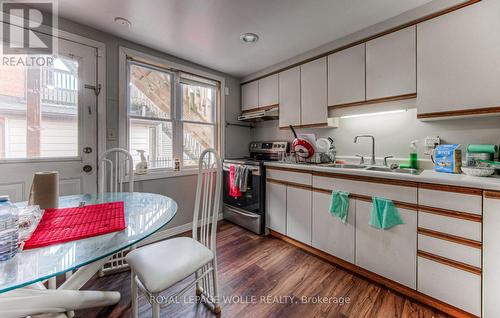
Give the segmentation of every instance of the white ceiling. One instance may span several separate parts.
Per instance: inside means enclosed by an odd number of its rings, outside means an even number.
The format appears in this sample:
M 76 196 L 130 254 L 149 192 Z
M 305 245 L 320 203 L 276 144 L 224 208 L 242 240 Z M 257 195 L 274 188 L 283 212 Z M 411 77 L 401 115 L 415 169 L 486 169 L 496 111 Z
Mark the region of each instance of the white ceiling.
M 369 26 L 377 23 L 424 4 L 432 0 L 237 0 L 59 0 L 59 14 L 66 18 L 110 33 L 141 44 L 238 77 L 247 75 Z M 260 41 L 252 45 L 239 42 L 239 35 L 246 32 L 258 33 Z M 130 29 L 117 25 L 113 19 L 118 16 L 125 17 L 133 23 Z

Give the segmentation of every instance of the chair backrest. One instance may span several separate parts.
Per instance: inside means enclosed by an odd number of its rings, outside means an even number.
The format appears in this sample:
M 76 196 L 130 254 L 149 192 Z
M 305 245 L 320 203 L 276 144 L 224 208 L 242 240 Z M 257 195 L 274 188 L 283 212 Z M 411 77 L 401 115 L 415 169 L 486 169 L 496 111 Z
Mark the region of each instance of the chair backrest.
M 123 192 L 123 185 L 126 175 L 128 178 L 128 191 L 132 193 L 134 190 L 134 172 L 133 159 L 131 155 L 127 150 L 120 148 L 111 148 L 100 155 L 98 160 L 99 182 L 99 193 L 110 192 Z M 109 188 L 105 186 L 109 184 Z M 107 179 L 110 183 L 107 183 Z
M 222 175 L 222 166 L 220 157 L 214 149 L 206 149 L 201 153 L 198 166 L 199 167 L 193 222 L 193 238 L 209 248 L 215 253 L 216 247 L 216 236 L 218 216 L 220 208 Z

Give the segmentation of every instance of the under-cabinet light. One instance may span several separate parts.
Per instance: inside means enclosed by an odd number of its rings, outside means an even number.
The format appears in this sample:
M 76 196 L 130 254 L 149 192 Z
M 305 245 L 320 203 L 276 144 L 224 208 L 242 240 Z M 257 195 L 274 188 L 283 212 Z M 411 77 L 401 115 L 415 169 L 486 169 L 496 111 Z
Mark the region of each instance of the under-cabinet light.
M 384 115 L 391 114 L 402 113 L 408 111 L 405 109 L 401 109 L 399 110 L 385 111 L 381 112 L 369 113 L 358 114 L 341 116 L 340 118 L 344 119 L 347 118 L 367 117 L 372 116 Z

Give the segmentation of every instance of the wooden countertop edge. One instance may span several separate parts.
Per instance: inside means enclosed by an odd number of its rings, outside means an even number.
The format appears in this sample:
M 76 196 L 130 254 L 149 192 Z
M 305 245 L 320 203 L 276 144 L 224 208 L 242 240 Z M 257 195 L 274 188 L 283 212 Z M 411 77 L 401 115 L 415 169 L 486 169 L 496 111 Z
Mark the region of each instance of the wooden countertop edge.
M 500 200 L 500 191 L 485 190 L 484 193 L 484 197 L 490 199 L 496 199 Z
M 489 198 L 496 198 L 500 199 L 500 191 L 489 190 L 478 188 L 465 186 L 449 185 L 437 183 L 431 183 L 427 181 L 419 182 L 421 181 L 412 181 L 370 176 L 345 173 L 319 171 L 308 168 L 300 168 L 266 165 L 266 169 L 273 170 L 277 170 L 301 173 L 309 173 L 315 176 L 343 179 L 366 182 L 378 183 L 410 187 L 417 187 L 421 189 L 427 189 L 432 190 L 458 193 L 470 195 L 482 196 L 484 191 L 489 193 Z
M 400 208 L 414 211 L 418 211 L 418 206 L 419 205 L 410 203 L 392 200 L 395 205 L 395 206 Z M 360 200 L 368 202 L 372 202 L 372 197 L 370 196 L 351 193 L 350 193 L 349 197 L 353 199 Z M 314 188 L 313 186 L 312 191 L 320 193 L 328 194 L 332 194 L 332 190 L 323 189 L 319 188 Z
M 457 317 L 462 317 L 479 318 L 479 317 L 429 296 L 379 275 L 364 269 L 356 265 L 341 259 L 298 241 L 280 233 L 271 230 L 270 235 L 276 238 L 284 241 L 324 260 L 335 265 L 337 265 L 355 274 L 363 277 L 397 292 L 403 295 L 411 298 L 447 314 Z

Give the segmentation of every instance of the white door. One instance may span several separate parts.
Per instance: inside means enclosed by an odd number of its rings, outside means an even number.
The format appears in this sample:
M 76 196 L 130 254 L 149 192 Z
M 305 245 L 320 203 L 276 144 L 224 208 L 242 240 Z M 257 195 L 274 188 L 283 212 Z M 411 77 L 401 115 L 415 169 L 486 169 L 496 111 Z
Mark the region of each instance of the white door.
M 28 199 L 34 172 L 42 171 L 58 171 L 60 178 L 60 195 L 66 195 L 80 193 L 95 193 L 97 188 L 96 168 L 97 154 L 97 98 L 94 90 L 85 88 L 86 85 L 96 86 L 97 79 L 96 68 L 97 59 L 96 48 L 58 38 L 58 52 L 54 56 L 52 65 L 29 67 L 20 65 L 12 66 L 0 66 L 0 194 L 8 194 L 14 202 Z

